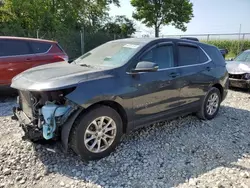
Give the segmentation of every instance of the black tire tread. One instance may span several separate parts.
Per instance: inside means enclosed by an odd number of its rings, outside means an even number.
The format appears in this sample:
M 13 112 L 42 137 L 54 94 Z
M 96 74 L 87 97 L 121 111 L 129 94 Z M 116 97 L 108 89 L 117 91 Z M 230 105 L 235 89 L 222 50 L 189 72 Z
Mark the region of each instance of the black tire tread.
M 212 87 L 207 93 L 202 100 L 201 106 L 199 110 L 196 114 L 197 117 L 203 120 L 209 120 L 209 119 L 206 115 L 204 111 L 205 103 L 206 103 L 208 98 L 212 92 L 217 92 L 219 95 L 220 101 L 219 101 L 221 104 L 221 94 L 219 89 L 215 87 Z M 220 107 L 219 105 L 218 109 Z
M 81 121 L 82 123 L 83 119 L 92 118 L 90 117 L 94 114 L 92 113 L 97 111 L 95 110 L 103 110 L 105 111 L 110 110 L 114 112 L 112 113 L 116 113 L 116 116 L 120 118 L 120 122 L 122 123 L 121 117 L 120 116 L 117 111 L 112 108 L 108 106 L 102 105 L 97 105 L 90 110 L 79 115 L 78 117 L 75 121 L 71 130 L 70 138 L 69 141 L 69 145 L 72 150 L 78 155 L 81 156 L 81 155 L 78 149 L 77 144 L 77 131 L 79 126 L 81 126 Z M 92 158 L 90 157 L 80 157 L 84 160 L 92 160 Z M 95 159 L 97 159 L 96 157 Z

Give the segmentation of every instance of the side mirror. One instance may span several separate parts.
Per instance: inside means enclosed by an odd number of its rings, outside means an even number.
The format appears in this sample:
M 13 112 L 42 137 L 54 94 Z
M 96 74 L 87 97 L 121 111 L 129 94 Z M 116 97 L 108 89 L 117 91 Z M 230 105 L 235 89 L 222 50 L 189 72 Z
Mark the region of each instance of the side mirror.
M 132 70 L 132 73 L 145 72 L 154 72 L 158 70 L 159 66 L 155 63 L 150 62 L 146 61 L 142 61 L 138 63 L 135 69 Z

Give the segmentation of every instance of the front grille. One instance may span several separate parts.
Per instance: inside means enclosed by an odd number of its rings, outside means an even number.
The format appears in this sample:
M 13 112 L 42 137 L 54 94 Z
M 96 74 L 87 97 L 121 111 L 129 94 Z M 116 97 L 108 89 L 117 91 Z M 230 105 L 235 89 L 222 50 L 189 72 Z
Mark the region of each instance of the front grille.
M 229 74 L 229 78 L 238 79 L 244 79 L 244 75 L 246 74 Z
M 33 116 L 32 105 L 31 96 L 30 92 L 26 91 L 19 91 L 19 97 L 20 107 L 25 114 L 30 118 L 34 117 Z

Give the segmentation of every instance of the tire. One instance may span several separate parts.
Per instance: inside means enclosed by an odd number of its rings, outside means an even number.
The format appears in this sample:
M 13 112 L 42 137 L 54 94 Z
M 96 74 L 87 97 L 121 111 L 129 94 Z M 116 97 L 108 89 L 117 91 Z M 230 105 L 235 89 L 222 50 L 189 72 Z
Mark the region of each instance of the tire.
M 218 89 L 214 87 L 212 87 L 207 93 L 205 97 L 203 98 L 200 109 L 197 113 L 197 116 L 201 119 L 206 120 L 210 120 L 214 118 L 218 113 L 220 107 L 221 101 L 221 94 L 219 90 L 220 89 Z M 209 108 L 208 105 L 209 105 L 209 101 L 208 100 L 212 98 L 209 98 L 217 95 L 218 97 L 218 105 L 215 111 L 215 107 L 214 106 L 213 110 L 214 108 L 213 113 L 209 113 L 207 108 Z M 210 112 L 212 112 L 211 110 Z
M 113 108 L 106 106 L 97 106 L 88 112 L 81 115 L 76 121 L 71 131 L 70 138 L 70 145 L 74 152 L 79 155 L 82 159 L 87 161 L 90 160 L 96 160 L 108 156 L 111 152 L 115 150 L 116 147 L 119 143 L 123 133 L 123 127 L 122 120 L 119 114 Z M 98 124 L 104 122 L 101 126 Z M 108 131 L 105 133 L 103 132 Z

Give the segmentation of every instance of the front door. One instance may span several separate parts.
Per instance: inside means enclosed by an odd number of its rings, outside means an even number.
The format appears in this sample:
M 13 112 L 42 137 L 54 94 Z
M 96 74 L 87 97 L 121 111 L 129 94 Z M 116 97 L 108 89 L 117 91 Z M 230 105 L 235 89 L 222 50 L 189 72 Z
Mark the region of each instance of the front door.
M 175 66 L 174 46 L 173 43 L 162 43 L 148 49 L 139 59 L 138 62 L 143 61 L 149 61 L 157 64 L 159 67 L 158 71 L 154 72 L 142 72 L 137 74 L 133 76 L 132 84 L 136 91 L 136 97 L 133 98 L 133 105 L 135 124 L 142 124 L 152 122 L 161 118 L 169 111 L 175 109 L 179 106 L 179 98 L 180 94 L 178 77 L 179 75 L 178 69 L 174 68 Z

